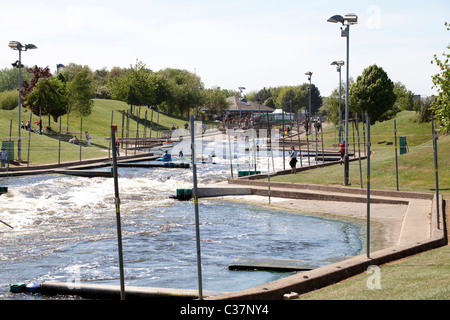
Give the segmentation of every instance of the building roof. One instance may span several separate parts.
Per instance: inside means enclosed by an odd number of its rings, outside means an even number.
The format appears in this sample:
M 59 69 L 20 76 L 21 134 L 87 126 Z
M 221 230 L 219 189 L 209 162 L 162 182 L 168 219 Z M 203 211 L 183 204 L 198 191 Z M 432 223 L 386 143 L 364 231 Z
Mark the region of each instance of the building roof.
M 266 112 L 272 112 L 276 109 L 266 106 L 262 105 L 260 105 L 257 103 L 244 99 L 237 96 L 232 96 L 227 98 L 227 102 L 228 100 L 230 103 L 230 107 L 229 105 L 228 111 L 233 112 L 259 112 L 257 111 Z

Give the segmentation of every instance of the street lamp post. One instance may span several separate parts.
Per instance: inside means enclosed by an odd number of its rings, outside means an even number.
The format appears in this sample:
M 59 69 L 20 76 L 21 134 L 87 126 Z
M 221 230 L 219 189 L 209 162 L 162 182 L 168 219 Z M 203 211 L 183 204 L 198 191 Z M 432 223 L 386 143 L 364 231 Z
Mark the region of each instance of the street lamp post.
M 311 84 L 312 72 L 307 72 L 304 74 L 308 76 L 309 84 L 309 107 L 308 120 L 309 134 L 311 134 L 311 127 L 312 123 L 311 118 L 311 95 L 312 97 Z
M 18 92 L 19 90 L 18 99 L 19 118 L 18 123 L 18 158 L 19 162 L 21 159 L 21 66 L 22 68 L 21 61 L 21 53 L 22 51 L 26 51 L 29 49 L 37 49 L 36 45 L 31 44 L 27 44 L 23 45 L 20 42 L 16 41 L 10 41 L 8 46 L 14 50 L 18 50 L 19 52 L 18 69 L 19 67 L 19 87 Z
M 347 49 L 346 80 L 346 94 L 345 117 L 345 145 L 344 168 L 344 184 L 345 186 L 349 185 L 349 167 L 348 144 L 348 127 L 349 109 L 348 105 L 349 101 L 348 97 L 349 95 L 349 45 L 350 29 L 350 25 L 357 24 L 357 18 L 356 14 L 351 13 L 344 16 L 338 15 L 333 16 L 326 21 L 333 23 L 342 23 L 343 27 L 341 27 L 341 37 L 347 37 Z
M 60 68 L 61 69 L 65 68 L 65 65 L 62 64 L 58 64 L 56 65 L 57 69 L 57 74 L 58 76 L 60 72 Z
M 261 114 L 260 108 L 261 104 L 261 98 L 259 93 L 258 95 L 258 103 L 259 117 Z
M 242 91 L 245 90 L 245 87 L 238 87 L 239 91 L 240 89 L 239 105 L 239 122 L 238 124 L 240 128 L 240 122 L 242 117 L 241 104 L 242 100 L 241 102 L 242 96 Z
M 342 120 L 341 101 L 341 96 L 342 98 L 341 91 L 341 66 L 344 65 L 344 61 L 334 61 L 330 64 L 332 65 L 336 65 L 337 67 L 337 71 L 339 74 L 339 143 L 341 143 L 342 135 Z

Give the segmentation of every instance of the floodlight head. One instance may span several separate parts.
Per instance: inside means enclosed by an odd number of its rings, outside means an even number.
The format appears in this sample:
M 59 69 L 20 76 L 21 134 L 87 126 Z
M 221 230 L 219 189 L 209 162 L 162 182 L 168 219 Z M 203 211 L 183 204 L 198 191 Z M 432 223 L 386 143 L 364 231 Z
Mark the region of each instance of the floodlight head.
M 336 23 L 337 23 L 339 22 L 343 24 L 344 22 L 344 17 L 343 17 L 340 15 L 335 15 L 333 16 L 327 20 L 327 22 Z
M 22 63 L 21 65 L 18 59 L 17 61 L 11 64 L 14 68 L 18 68 L 21 67 L 19 68 L 23 67 Z
M 13 49 L 17 50 L 21 50 L 23 47 L 21 43 L 17 41 L 10 41 L 8 46 Z
M 37 47 L 33 44 L 26 44 L 24 47 L 20 42 L 16 41 L 10 41 L 9 43 L 9 47 L 15 50 L 23 51 L 21 50 L 27 51 L 29 49 L 37 49 Z
M 350 24 L 357 24 L 357 22 L 358 18 L 356 14 L 352 13 L 351 13 L 344 15 L 344 20 L 348 22 Z
M 36 48 L 38 47 L 33 44 L 26 44 L 25 46 L 25 50 L 32 49 L 38 49 Z
M 311 72 L 307 72 L 304 74 L 310 76 L 314 73 Z
M 341 66 L 344 65 L 344 61 L 334 61 L 330 64 L 333 65 Z

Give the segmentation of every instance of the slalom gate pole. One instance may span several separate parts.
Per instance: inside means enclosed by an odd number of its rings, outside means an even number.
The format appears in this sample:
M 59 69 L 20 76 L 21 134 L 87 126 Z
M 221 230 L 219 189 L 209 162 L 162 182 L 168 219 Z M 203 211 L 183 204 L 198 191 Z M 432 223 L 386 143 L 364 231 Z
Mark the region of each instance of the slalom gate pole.
M 112 154 L 113 164 L 114 188 L 115 192 L 115 198 L 116 220 L 117 225 L 118 247 L 119 260 L 120 276 L 120 296 L 121 300 L 125 300 L 125 295 L 124 272 L 123 263 L 122 240 L 121 224 L 120 213 L 120 201 L 118 184 L 117 161 L 117 156 L 115 140 L 115 133 L 114 128 L 112 125 L 111 128 Z
M 195 133 L 194 116 L 192 115 L 190 116 L 191 136 L 191 153 L 193 173 L 193 192 L 195 212 L 196 236 L 197 261 L 198 277 L 198 282 L 199 300 L 203 300 L 202 278 L 201 261 L 200 233 L 199 224 L 198 196 L 197 185 L 197 175 L 195 155 Z
M 366 199 L 367 207 L 367 258 L 371 259 L 370 258 L 370 161 L 371 153 L 370 149 L 371 145 L 370 138 L 370 119 L 368 115 L 366 113 L 367 131 L 367 201 Z

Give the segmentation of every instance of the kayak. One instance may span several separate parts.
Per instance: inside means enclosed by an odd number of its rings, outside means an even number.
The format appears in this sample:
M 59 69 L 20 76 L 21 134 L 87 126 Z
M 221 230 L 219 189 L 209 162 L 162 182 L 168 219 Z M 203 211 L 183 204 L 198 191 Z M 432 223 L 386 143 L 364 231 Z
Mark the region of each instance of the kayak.
M 26 286 L 26 284 L 24 283 L 13 283 L 9 285 L 10 287 L 10 292 L 15 293 L 20 293 L 24 291 Z
M 32 282 L 26 285 L 26 287 L 27 291 L 31 293 L 35 293 L 40 291 L 41 285 L 40 283 Z
M 190 158 L 182 157 L 183 158 L 175 157 L 171 157 L 168 159 L 163 159 L 163 157 L 159 157 L 161 158 L 157 158 L 156 161 L 188 161 L 192 160 Z

